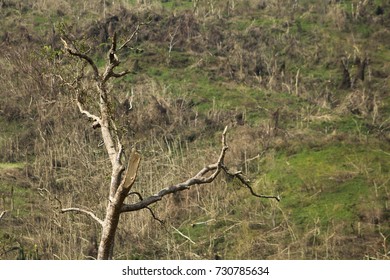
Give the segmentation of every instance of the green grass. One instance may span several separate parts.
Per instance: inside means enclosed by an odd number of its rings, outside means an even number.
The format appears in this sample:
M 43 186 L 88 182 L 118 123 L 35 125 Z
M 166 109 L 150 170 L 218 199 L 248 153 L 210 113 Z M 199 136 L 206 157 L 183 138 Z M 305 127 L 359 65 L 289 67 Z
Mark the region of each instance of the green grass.
M 6 163 L 0 162 L 0 169 L 8 169 L 19 168 L 23 168 L 25 165 L 26 164 L 21 162 L 11 163 Z
M 0 181 L 0 191 L 3 195 L 3 199 L 2 204 L 4 203 L 5 210 L 7 210 L 13 215 L 19 218 L 23 217 L 27 217 L 31 215 L 31 209 L 35 203 L 32 199 L 35 195 L 32 189 L 14 185 L 8 182 L 7 183 Z M 13 207 L 13 211 L 11 211 L 11 201 L 12 199 Z
M 379 150 L 374 151 L 366 150 L 364 145 L 330 145 L 317 150 L 305 150 L 293 156 L 279 155 L 273 168 L 266 172 L 269 181 L 273 181 L 280 189 L 282 198 L 281 207 L 291 212 L 291 219 L 294 224 L 303 227 L 312 221 L 318 218 L 324 226 L 333 221 L 352 223 L 358 219 L 358 205 L 373 198 L 374 187 L 372 181 L 375 178 L 385 181 L 383 170 L 390 168 L 390 157 Z
M 369 125 L 365 120 L 352 116 L 346 117 L 335 117 L 331 120 L 318 121 L 314 121 L 309 124 L 310 129 L 321 132 L 325 134 L 332 133 L 330 132 L 336 131 L 344 133 L 348 133 L 349 136 L 353 135 L 361 137 L 365 137 L 374 132 L 370 130 Z M 324 111 L 326 115 L 330 115 L 332 113 Z
M 164 1 L 159 1 L 162 2 L 163 7 L 170 10 L 177 9 L 184 10 L 193 8 L 193 6 L 192 1 L 180 0 L 166 0 Z
M 7 140 L 17 135 L 22 131 L 23 131 L 24 125 L 21 123 L 17 121 L 8 121 L 4 118 L 0 116 L 0 149 L 3 149 L 3 145 L 7 142 Z
M 22 124 L 18 121 L 8 121 L 3 117 L 0 116 L 0 132 L 2 137 L 6 137 L 17 134 L 19 132 L 23 129 L 23 124 Z

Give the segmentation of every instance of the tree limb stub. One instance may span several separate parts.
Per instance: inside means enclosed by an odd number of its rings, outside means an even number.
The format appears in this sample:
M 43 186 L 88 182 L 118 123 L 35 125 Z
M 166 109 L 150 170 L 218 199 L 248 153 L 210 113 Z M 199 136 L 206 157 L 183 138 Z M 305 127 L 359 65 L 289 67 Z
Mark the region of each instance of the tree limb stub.
M 123 180 L 119 188 L 120 191 L 122 187 L 125 194 L 127 196 L 136 179 L 137 174 L 141 158 L 140 154 L 134 149 L 133 149 L 130 156 L 128 164 L 128 167 Z

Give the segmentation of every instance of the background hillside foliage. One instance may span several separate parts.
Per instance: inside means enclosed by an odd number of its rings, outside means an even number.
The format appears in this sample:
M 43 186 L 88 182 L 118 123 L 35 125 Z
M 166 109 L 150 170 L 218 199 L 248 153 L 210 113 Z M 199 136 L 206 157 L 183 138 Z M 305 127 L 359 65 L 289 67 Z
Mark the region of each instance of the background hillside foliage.
M 115 259 L 390 259 L 390 253 L 390 77 L 390 3 L 385 0 L 315 1 L 241 0 L 128 0 L 115 1 L 37 0 L 0 0 L 0 212 L 8 211 L 0 221 L 0 259 L 90 259 L 96 257 L 99 229 L 94 221 L 83 215 L 58 213 L 60 206 L 81 206 L 102 216 L 106 206 L 110 168 L 99 134 L 78 111 L 74 94 L 66 84 L 83 65 L 63 53 L 60 36 L 64 31 L 103 66 L 110 37 L 115 30 L 121 43 L 131 35 L 137 24 L 144 23 L 135 39 L 121 55 L 123 69 L 131 69 L 133 73 L 112 83 L 112 109 L 125 145 L 138 148 L 143 157 L 135 189 L 146 195 L 187 178 L 219 154 L 222 129 L 228 124 L 229 163 L 247 175 L 258 193 L 281 195 L 281 202 L 255 198 L 237 182 L 228 177 L 220 178 L 211 185 L 192 189 L 165 199 L 152 208 L 158 217 L 166 222 L 160 225 L 147 210 L 123 215 L 116 240 Z M 86 103 L 94 97 L 93 85 L 84 84 L 82 94 Z M 126 98 L 133 92 L 133 108 L 129 112 Z

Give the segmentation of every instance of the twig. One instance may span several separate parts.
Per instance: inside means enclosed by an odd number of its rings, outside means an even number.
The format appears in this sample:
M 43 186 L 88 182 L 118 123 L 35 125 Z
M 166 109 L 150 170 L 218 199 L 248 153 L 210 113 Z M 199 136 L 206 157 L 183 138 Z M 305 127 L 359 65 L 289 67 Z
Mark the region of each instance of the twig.
M 138 192 L 129 192 L 127 196 L 134 195 L 138 196 L 139 200 L 143 200 L 143 199 L 142 195 Z
M 54 199 L 59 202 L 60 207 L 58 208 L 62 209 L 62 203 L 60 199 L 59 199 L 55 196 L 54 195 Z
M 185 235 L 176 228 L 175 227 L 171 225 L 172 228 L 180 235 L 189 241 L 193 244 L 197 244 L 195 242 L 191 240 L 188 236 Z
M 194 227 L 198 225 L 206 225 L 211 222 L 216 221 L 215 219 L 209 219 L 209 220 L 201 222 L 199 222 L 191 224 L 192 227 Z
M 150 207 L 145 207 L 151 214 L 153 218 L 162 224 L 164 224 L 164 221 L 158 218 Z M 143 199 L 142 195 L 138 192 L 131 192 L 126 196 L 135 195 L 139 198 L 140 201 L 144 200 Z
M 131 111 L 133 108 L 134 91 L 133 87 L 132 86 L 131 89 L 131 95 L 129 99 L 128 94 L 129 96 L 128 92 L 126 97 L 129 103 L 129 108 L 128 106 L 127 111 Z
M 114 73 L 114 71 L 111 75 L 111 77 L 119 78 L 124 76 L 132 72 L 133 71 L 128 70 L 124 70 L 126 71 L 123 71 L 119 73 Z
M 153 218 L 154 219 L 161 223 L 162 224 L 164 224 L 164 221 L 158 218 L 150 207 L 145 207 L 151 214 Z
M 253 196 L 261 198 L 274 199 L 275 199 L 279 202 L 281 200 L 279 196 L 265 195 L 260 195 L 255 192 L 249 183 L 251 182 L 248 180 L 243 176 L 241 171 L 232 172 L 228 170 L 229 169 L 225 166 L 222 167 L 222 168 L 225 172 L 227 174 L 240 180 L 242 184 L 248 188 Z
M 132 72 L 127 70 L 126 70 L 119 73 L 115 73 L 114 70 L 121 63 L 117 55 L 117 40 L 116 33 L 113 34 L 112 40 L 110 49 L 108 53 L 108 56 L 109 62 L 106 67 L 104 74 L 102 76 L 102 83 L 104 84 L 112 77 L 117 78 L 122 77 Z

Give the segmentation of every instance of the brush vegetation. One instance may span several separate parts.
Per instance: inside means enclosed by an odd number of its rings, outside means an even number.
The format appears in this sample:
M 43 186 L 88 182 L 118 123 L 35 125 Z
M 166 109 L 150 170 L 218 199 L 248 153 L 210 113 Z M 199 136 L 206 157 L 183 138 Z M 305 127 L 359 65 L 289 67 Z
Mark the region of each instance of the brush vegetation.
M 210 186 L 195 188 L 166 198 L 152 207 L 161 224 L 147 210 L 125 214 L 121 218 L 116 238 L 114 259 L 390 259 L 390 93 L 390 30 L 390 4 L 386 0 L 314 1 L 264 1 L 260 0 L 226 1 L 179 0 L 95 1 L 35 1 L 1 0 L 0 5 L 0 196 L 0 213 L 7 211 L 0 220 L 0 259 L 96 259 L 100 230 L 93 220 L 81 214 L 60 214 L 60 207 L 84 207 L 103 217 L 105 211 L 110 173 L 109 163 L 99 135 L 79 112 L 73 95 L 66 83 L 82 65 L 64 53 L 60 35 L 65 34 L 80 43 L 79 47 L 95 59 L 99 67 L 104 65 L 112 31 L 117 31 L 119 44 L 127 39 L 139 24 L 143 24 L 130 46 L 121 55 L 121 69 L 131 69 L 132 73 L 111 83 L 111 105 L 123 143 L 140 151 L 142 158 L 135 189 L 146 196 L 189 177 L 218 155 L 222 130 L 227 124 L 229 152 L 225 160 L 249 177 L 256 192 L 279 195 L 282 201 L 264 200 L 251 196 L 247 189 L 228 176 L 221 177 Z M 93 85 L 83 84 L 82 98 L 86 102 L 92 98 Z M 132 96 L 132 110 L 128 110 L 128 96 Z

